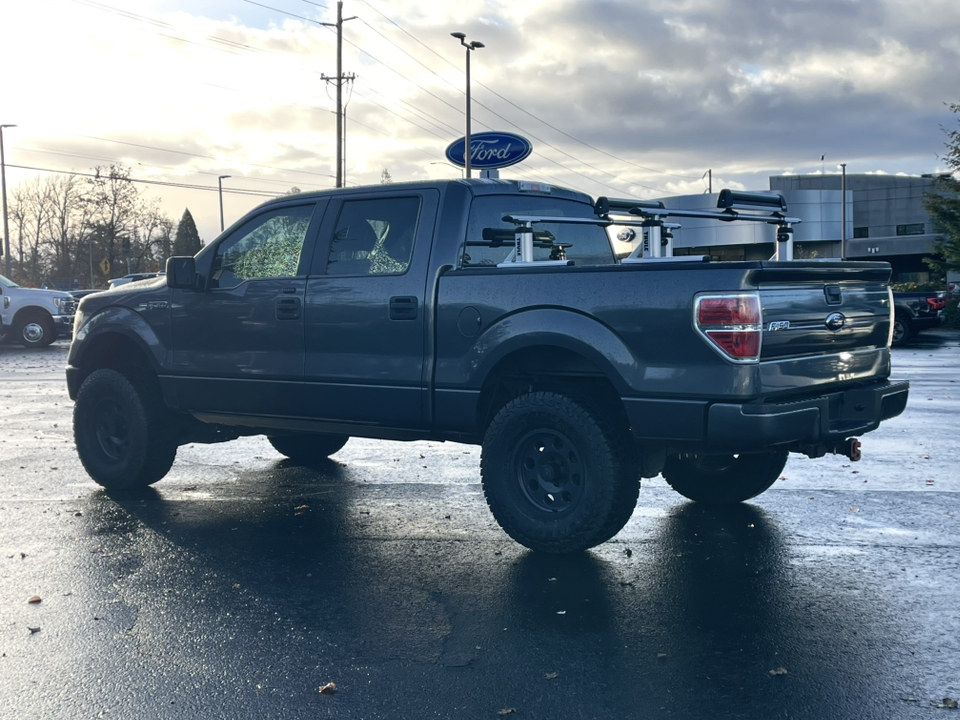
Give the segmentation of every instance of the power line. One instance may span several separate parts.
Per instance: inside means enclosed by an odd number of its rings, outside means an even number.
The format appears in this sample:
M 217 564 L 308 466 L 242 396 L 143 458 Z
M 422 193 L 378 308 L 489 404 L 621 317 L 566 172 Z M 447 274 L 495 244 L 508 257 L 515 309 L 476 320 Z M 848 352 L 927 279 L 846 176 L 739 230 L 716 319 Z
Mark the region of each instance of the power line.
M 219 188 L 200 185 L 149 180 L 140 178 L 125 177 L 127 178 L 118 178 L 129 182 L 185 189 L 219 192 Z M 92 178 L 103 177 L 101 174 L 78 172 L 31 166 L 17 165 L 6 163 L 6 167 L 33 171 Z M 281 197 L 281 194 L 251 189 L 226 189 L 222 191 L 226 193 L 267 197 Z
M 604 155 L 646 171 L 667 175 L 681 179 L 694 180 L 700 179 L 692 176 L 684 176 L 664 171 L 646 167 L 612 154 L 594 146 L 560 129 L 525 109 L 478 80 L 477 84 L 517 109 L 536 120 L 576 142 L 581 144 Z M 427 50 L 445 62 L 460 73 L 460 68 L 417 38 L 366 0 L 359 0 L 362 2 Z M 426 67 L 425 65 L 394 43 L 388 39 L 389 42 L 420 64 Z M 494 112 L 496 116 L 513 125 L 519 129 L 519 126 Z M 432 73 L 438 77 L 443 78 L 434 71 L 427 68 Z M 379 35 L 387 39 L 380 31 L 373 30 Z M 492 112 L 489 108 L 477 102 L 477 104 Z M 600 171 L 615 177 L 612 173 L 606 173 L 606 171 Z M 659 189 L 654 189 L 660 192 L 666 192 Z M 579 162 L 584 162 L 576 158 L 573 158 Z M 545 142 L 537 137 L 539 142 Z M 367 23 L 363 21 L 369 27 L 373 28 Z

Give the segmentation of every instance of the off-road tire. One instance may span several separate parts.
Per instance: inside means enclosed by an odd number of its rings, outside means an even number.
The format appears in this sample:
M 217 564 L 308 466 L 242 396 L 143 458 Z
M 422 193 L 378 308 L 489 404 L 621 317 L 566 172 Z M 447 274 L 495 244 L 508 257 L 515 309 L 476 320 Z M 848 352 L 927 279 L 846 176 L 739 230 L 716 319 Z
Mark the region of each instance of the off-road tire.
M 269 441 L 276 451 L 295 462 L 301 464 L 311 464 L 324 460 L 341 449 L 349 439 L 350 436 L 330 434 L 316 434 L 305 433 L 299 434 L 276 436 L 268 436 Z
M 125 490 L 146 487 L 163 478 L 173 464 L 177 450 L 177 423 L 163 405 L 159 390 L 150 377 L 130 378 L 113 369 L 99 369 L 90 374 L 81 385 L 74 408 L 74 436 L 79 456 L 84 468 L 97 483 L 108 489 Z
M 788 456 L 787 450 L 776 449 L 762 453 L 735 455 L 670 455 L 661 474 L 674 490 L 691 500 L 706 504 L 723 505 L 740 503 L 764 492 L 780 477 Z
M 56 329 L 52 319 L 49 315 L 36 313 L 16 321 L 13 331 L 15 339 L 26 348 L 40 348 L 48 346 L 56 340 Z
M 892 346 L 901 346 L 907 343 L 912 334 L 911 326 L 909 320 L 901 313 L 897 313 L 894 319 L 894 323 L 892 341 Z
M 491 511 L 501 528 L 517 542 L 535 551 L 557 554 L 581 551 L 603 543 L 618 533 L 631 517 L 636 505 L 639 489 L 636 455 L 625 424 L 620 428 L 612 413 L 608 415 L 582 401 L 555 392 L 541 391 L 521 395 L 502 407 L 487 428 L 482 446 L 481 473 L 484 494 Z

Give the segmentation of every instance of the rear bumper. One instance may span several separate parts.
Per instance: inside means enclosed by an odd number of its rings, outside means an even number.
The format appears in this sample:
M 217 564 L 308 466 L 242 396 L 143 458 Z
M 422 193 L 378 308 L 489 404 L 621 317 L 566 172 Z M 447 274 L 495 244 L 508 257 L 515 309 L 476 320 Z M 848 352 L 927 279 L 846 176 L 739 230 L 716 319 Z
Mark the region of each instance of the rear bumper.
M 877 428 L 881 422 L 902 413 L 906 405 L 909 389 L 909 381 L 881 381 L 872 384 L 791 401 L 760 403 L 678 403 L 680 410 L 670 411 L 664 406 L 660 419 L 669 421 L 659 424 L 655 435 L 642 430 L 651 428 L 650 417 L 635 417 L 647 404 L 625 401 L 634 434 L 641 440 L 658 440 L 713 449 L 743 452 L 776 445 L 786 445 L 805 452 L 819 446 L 830 448 L 848 438 L 861 435 Z M 670 417 L 686 419 L 682 426 L 670 427 Z M 672 406 L 669 401 L 659 401 Z

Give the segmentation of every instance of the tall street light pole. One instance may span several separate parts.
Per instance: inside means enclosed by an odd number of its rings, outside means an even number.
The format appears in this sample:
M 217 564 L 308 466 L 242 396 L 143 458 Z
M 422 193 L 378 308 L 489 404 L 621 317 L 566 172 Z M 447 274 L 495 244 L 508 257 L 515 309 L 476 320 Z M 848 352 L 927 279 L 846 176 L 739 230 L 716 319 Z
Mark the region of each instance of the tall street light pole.
M 466 37 L 464 33 L 458 32 L 454 32 L 450 34 L 459 40 L 462 46 L 466 48 L 466 114 L 465 137 L 464 160 L 465 178 L 471 178 L 471 90 L 470 67 L 470 55 L 471 51 L 485 47 L 483 43 L 476 41 L 466 42 Z
M 847 163 L 840 163 L 837 167 L 841 169 L 841 236 L 840 259 L 845 259 L 847 235 L 846 232 L 847 217 L 846 194 L 846 169 Z
M 3 233 L 4 242 L 5 264 L 5 273 L 8 278 L 11 274 L 11 264 L 9 234 L 8 221 L 8 212 L 6 188 L 5 173 L 5 162 L 3 140 L 3 129 L 17 126 L 12 124 L 2 124 L 0 127 L 0 186 L 2 186 Z
M 220 215 L 221 233 L 224 229 L 224 217 L 222 189 L 222 180 L 232 177 L 228 175 L 221 175 L 218 179 L 218 187 L 219 201 Z

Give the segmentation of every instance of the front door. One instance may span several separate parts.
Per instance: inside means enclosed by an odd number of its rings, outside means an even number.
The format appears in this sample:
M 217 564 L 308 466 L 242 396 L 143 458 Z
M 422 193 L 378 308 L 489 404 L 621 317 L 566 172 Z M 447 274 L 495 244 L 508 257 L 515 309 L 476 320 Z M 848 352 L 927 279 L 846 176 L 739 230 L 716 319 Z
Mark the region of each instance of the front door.
M 399 428 L 420 428 L 424 417 L 424 345 L 427 322 L 424 300 L 431 246 L 440 192 L 426 188 L 399 195 L 368 192 L 333 202 L 321 232 L 307 285 L 305 329 L 305 392 L 315 419 L 373 424 Z
M 217 243 L 206 290 L 200 291 L 174 290 L 172 300 L 174 385 L 180 407 L 192 411 L 283 416 L 302 414 L 300 389 L 303 381 L 304 343 L 304 295 L 308 257 L 326 202 L 312 202 L 265 209 Z

